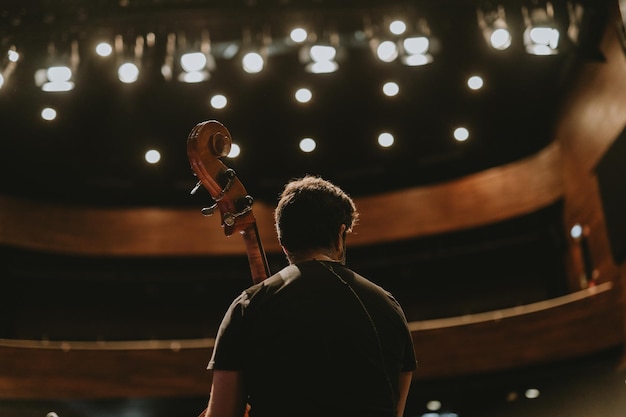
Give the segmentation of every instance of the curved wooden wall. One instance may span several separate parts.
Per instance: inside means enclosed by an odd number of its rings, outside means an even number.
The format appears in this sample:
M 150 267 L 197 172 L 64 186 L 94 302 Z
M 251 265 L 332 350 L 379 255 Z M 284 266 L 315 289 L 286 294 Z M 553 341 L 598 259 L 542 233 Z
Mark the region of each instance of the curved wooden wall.
M 0 244 L 54 252 L 96 255 L 209 255 L 244 254 L 246 248 L 237 236 L 225 237 L 220 228 L 218 216 L 206 219 L 201 216 L 199 209 L 170 209 L 154 208 L 108 209 L 68 206 L 46 206 L 45 211 L 35 202 L 0 196 Z M 350 240 L 352 245 L 365 245 L 478 226 L 529 213 L 549 205 L 561 197 L 563 190 L 560 174 L 560 149 L 556 144 L 527 159 L 446 183 L 358 199 L 356 203 L 362 218 Z M 254 208 L 261 237 L 267 252 L 280 252 L 273 227 L 273 207 L 258 202 Z

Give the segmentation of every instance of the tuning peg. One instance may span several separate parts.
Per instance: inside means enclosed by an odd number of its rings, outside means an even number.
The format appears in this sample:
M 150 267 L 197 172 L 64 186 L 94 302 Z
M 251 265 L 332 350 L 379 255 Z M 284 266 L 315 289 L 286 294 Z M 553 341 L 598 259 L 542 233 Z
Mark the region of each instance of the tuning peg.
M 202 184 L 201 180 L 200 182 L 199 180 L 196 185 L 194 187 L 190 192 L 191 195 L 195 194 Z
M 207 207 L 201 209 L 201 214 L 204 216 L 210 216 L 214 214 L 215 210 L 217 207 L 217 203 L 211 206 Z

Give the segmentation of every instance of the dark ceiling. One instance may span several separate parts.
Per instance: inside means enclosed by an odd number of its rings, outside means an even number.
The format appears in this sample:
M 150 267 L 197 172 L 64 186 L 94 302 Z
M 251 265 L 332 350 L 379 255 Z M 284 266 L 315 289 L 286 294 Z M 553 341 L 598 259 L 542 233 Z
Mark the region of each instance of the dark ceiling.
M 124 206 L 144 205 L 179 206 L 200 204 L 189 193 L 195 182 L 186 157 L 186 137 L 197 122 L 214 118 L 224 123 L 242 150 L 240 157 L 225 162 L 234 168 L 254 198 L 272 201 L 288 179 L 306 174 L 318 174 L 335 181 L 355 196 L 446 180 L 524 158 L 545 147 L 552 140 L 552 129 L 568 78 L 580 60 L 597 59 L 592 53 L 601 33 L 605 2 L 576 3 L 584 7 L 580 38 L 574 43 L 564 34 L 569 20 L 567 1 L 553 0 L 556 21 L 562 30 L 560 55 L 534 56 L 525 53 L 521 38 L 523 5 L 537 2 L 503 1 L 514 44 L 505 52 L 488 48 L 477 23 L 477 9 L 491 3 L 465 0 L 407 1 L 403 2 L 353 1 L 337 3 L 330 1 L 192 1 L 154 0 L 109 2 L 76 0 L 28 2 L 11 0 L 0 5 L 0 39 L 4 50 L 14 44 L 22 56 L 13 75 L 0 90 L 0 192 L 45 201 Z M 160 73 L 168 33 L 184 33 L 188 40 L 207 28 L 216 51 L 225 42 L 240 42 L 244 33 L 262 30 L 277 43 L 292 23 L 304 21 L 321 30 L 337 30 L 346 49 L 336 74 L 307 74 L 298 60 L 297 48 L 276 48 L 261 74 L 245 74 L 237 59 L 218 58 L 210 80 L 196 85 L 164 80 Z M 418 68 L 379 62 L 365 42 L 357 42 L 359 34 L 381 26 L 384 18 L 395 15 L 426 20 L 433 35 L 433 63 Z M 136 84 L 126 85 L 115 79 L 115 58 L 102 60 L 91 51 L 97 37 L 121 34 L 129 39 L 155 32 L 155 44 L 144 51 L 142 75 Z M 52 43 L 59 51 L 73 39 L 79 41 L 80 61 L 73 92 L 44 93 L 34 84 L 33 74 L 46 63 L 46 52 Z M 293 101 L 293 92 L 302 85 L 312 89 L 314 100 L 304 106 Z M 318 140 L 317 150 L 307 155 L 298 150 L 298 141 L 308 135 Z M 230 105 L 217 111 L 207 105 L 210 94 L 226 94 Z M 381 85 L 391 79 L 400 85 L 400 95 L 391 98 L 381 95 Z M 395 134 L 395 146 L 383 150 L 375 140 L 382 130 Z M 143 161 L 144 152 L 152 147 L 162 152 L 162 162 L 152 167 Z M 486 80 L 483 90 L 469 91 L 465 80 L 476 73 Z M 470 130 L 470 139 L 460 144 L 452 139 L 452 129 L 462 125 Z M 50 123 L 42 120 L 39 113 L 46 105 L 56 107 L 59 117 Z

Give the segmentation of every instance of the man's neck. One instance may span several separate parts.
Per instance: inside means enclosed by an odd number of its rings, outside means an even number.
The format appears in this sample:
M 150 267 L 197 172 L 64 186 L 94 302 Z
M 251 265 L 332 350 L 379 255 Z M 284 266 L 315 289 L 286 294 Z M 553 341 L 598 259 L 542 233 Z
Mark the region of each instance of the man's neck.
M 293 254 L 289 254 L 288 259 L 291 264 L 312 260 L 326 261 L 339 262 L 341 257 L 337 254 L 333 252 L 317 250 L 312 250 L 310 251 L 304 251 Z

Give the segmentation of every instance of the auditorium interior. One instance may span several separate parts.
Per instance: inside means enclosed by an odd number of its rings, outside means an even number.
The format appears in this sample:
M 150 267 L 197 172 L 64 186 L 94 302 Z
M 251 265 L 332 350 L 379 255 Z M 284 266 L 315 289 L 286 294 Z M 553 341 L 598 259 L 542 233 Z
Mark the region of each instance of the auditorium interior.
M 3 0 L 0 9 L 0 415 L 8 417 L 142 417 L 197 416 L 207 404 L 212 377 L 207 367 L 220 320 L 234 297 L 252 284 L 250 262 L 238 219 L 251 219 L 272 273 L 288 265 L 274 230 L 273 210 L 285 182 L 306 175 L 318 175 L 337 184 L 353 197 L 361 218 L 348 239 L 347 265 L 393 293 L 405 310 L 418 361 L 405 412 L 405 417 L 580 417 L 621 415 L 626 408 L 626 5 L 624 0 L 204 0 Z M 213 189 L 195 169 L 189 143 L 196 128 L 206 122 L 224 130 L 211 163 L 235 173 L 227 190 Z M 234 216 L 234 230 L 224 209 L 235 190 L 250 204 Z

